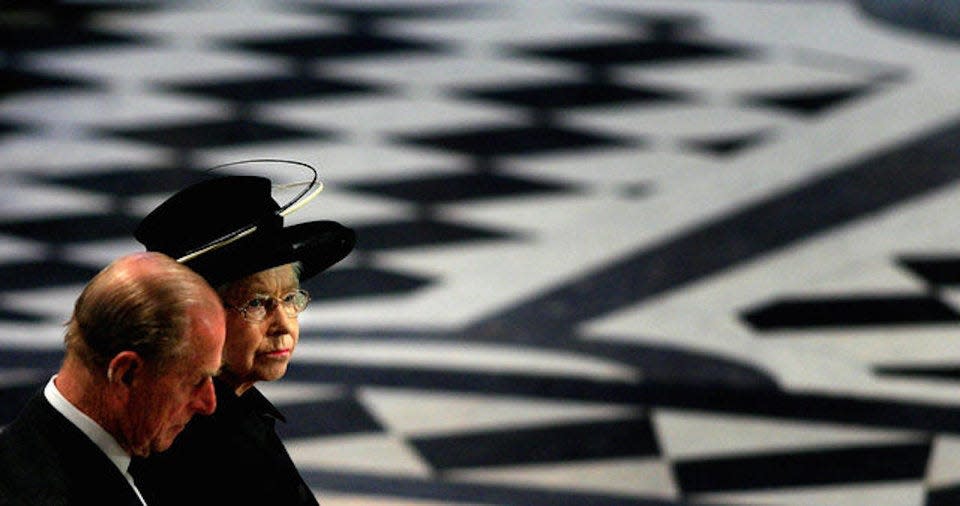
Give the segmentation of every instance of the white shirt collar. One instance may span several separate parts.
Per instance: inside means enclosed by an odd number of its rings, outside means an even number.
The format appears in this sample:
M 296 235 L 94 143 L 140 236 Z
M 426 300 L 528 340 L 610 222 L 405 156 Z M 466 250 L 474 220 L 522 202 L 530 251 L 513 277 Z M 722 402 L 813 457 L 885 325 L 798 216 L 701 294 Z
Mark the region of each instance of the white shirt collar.
M 131 460 L 130 456 L 109 433 L 92 419 L 69 402 L 60 392 L 55 384 L 56 374 L 48 382 L 43 390 L 46 398 L 54 408 L 63 415 L 93 441 L 117 467 L 122 473 L 126 474 Z

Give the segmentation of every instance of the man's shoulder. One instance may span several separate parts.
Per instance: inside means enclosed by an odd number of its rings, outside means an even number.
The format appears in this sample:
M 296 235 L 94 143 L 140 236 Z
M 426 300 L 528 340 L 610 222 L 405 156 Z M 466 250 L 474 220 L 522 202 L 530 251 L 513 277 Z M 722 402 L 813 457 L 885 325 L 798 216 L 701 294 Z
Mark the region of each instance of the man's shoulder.
M 69 475 L 85 469 L 100 469 L 90 464 L 96 461 L 95 447 L 92 442 L 87 441 L 81 432 L 73 426 L 48 403 L 41 393 L 30 400 L 13 421 L 0 432 L 0 486 L 15 490 L 22 494 L 34 493 L 38 485 L 52 487 L 67 480 Z
M 50 443 L 40 431 L 35 430 L 28 424 L 19 424 L 8 425 L 0 434 L 0 499 L 0 506 L 27 505 L 45 505 L 62 504 L 62 494 L 61 487 L 64 482 L 64 475 L 60 460 L 52 456 Z
M 42 395 L 38 394 L 29 400 L 14 419 L 0 430 L 0 462 L 6 462 L 5 459 L 15 457 L 25 451 L 33 453 L 43 452 L 45 445 L 38 445 L 39 440 L 45 439 L 43 427 L 47 424 L 50 413 L 46 413 L 44 409 L 49 408 L 52 414 L 52 407 L 43 399 Z

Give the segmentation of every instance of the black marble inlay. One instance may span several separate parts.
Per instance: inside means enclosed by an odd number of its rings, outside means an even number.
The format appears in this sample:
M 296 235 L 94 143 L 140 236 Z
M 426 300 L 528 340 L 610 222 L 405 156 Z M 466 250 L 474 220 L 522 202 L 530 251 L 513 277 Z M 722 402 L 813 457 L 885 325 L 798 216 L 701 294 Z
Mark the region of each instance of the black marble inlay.
M 11 68 L 0 63 L 0 98 L 4 98 L 18 93 L 63 90 L 73 90 L 92 89 L 94 85 L 74 79 L 62 77 L 56 77 L 35 72 L 15 68 Z
M 948 486 L 932 487 L 929 489 L 923 506 L 955 506 L 960 503 L 960 484 L 953 484 Z
M 174 125 L 159 125 L 105 130 L 105 134 L 140 142 L 175 148 L 192 149 L 237 146 L 267 142 L 293 141 L 306 140 L 323 140 L 330 137 L 331 133 L 243 119 L 230 119 L 217 121 L 199 121 Z
M 717 136 L 708 138 L 692 139 L 685 142 L 684 145 L 694 151 L 707 153 L 718 156 L 732 156 L 754 147 L 766 141 L 770 135 L 766 132 L 755 132 L 757 133 Z
M 132 217 L 116 214 L 72 214 L 60 217 L 51 216 L 14 221 L 0 222 L 0 232 L 35 240 L 43 241 L 56 244 L 65 244 L 101 241 L 119 238 L 130 238 L 140 220 Z
M 408 273 L 398 272 L 376 267 L 338 267 L 332 270 L 324 272 L 306 281 L 302 286 L 310 292 L 312 300 L 320 304 L 330 301 L 336 301 L 350 298 L 409 294 L 435 281 L 433 279 Z
M 718 379 L 711 384 L 687 384 L 680 379 L 657 381 L 618 381 L 544 374 L 538 375 L 489 371 L 477 372 L 435 367 L 428 368 L 349 365 L 312 359 L 310 363 L 292 363 L 287 375 L 290 380 L 336 383 L 358 387 L 375 385 L 389 387 L 413 388 L 445 392 L 475 392 L 546 399 L 594 401 L 600 399 L 606 402 L 649 408 L 666 407 L 746 415 L 782 420 L 840 423 L 892 429 L 909 429 L 915 431 L 939 431 L 960 435 L 960 411 L 951 406 L 943 406 L 921 401 L 897 401 L 825 394 L 797 394 L 766 385 L 751 387 L 730 386 Z
M 882 325 L 908 325 L 950 323 L 960 321 L 960 314 L 938 299 L 929 296 L 895 295 L 871 295 L 855 296 L 849 295 L 825 298 L 795 298 L 778 300 L 744 313 L 743 319 L 759 332 L 776 330 L 824 327 L 840 327 Z
M 960 364 L 938 364 L 936 365 L 891 365 L 877 366 L 872 369 L 874 373 L 883 376 L 910 378 L 923 380 L 956 381 L 960 380 Z
M 753 490 L 838 484 L 856 484 L 923 479 L 930 450 L 929 441 L 879 444 L 872 446 L 856 446 L 807 450 L 798 449 L 788 452 L 738 455 L 675 462 L 674 469 L 678 485 L 685 495 L 700 493 L 743 490 Z
M 480 99 L 500 103 L 543 109 L 557 109 L 612 105 L 655 104 L 681 100 L 685 97 L 678 91 L 663 89 L 632 87 L 608 83 L 585 83 L 548 83 L 480 90 L 466 90 L 458 94 L 466 99 Z
M 434 52 L 443 49 L 442 45 L 414 41 L 410 39 L 369 33 L 348 33 L 346 34 L 324 34 L 300 36 L 286 36 L 270 40 L 240 41 L 234 42 L 232 46 L 242 49 L 302 60 L 320 60 L 347 59 L 368 56 L 382 56 L 410 52 Z
M 334 15 L 342 18 L 357 31 L 367 31 L 379 23 L 402 20 L 433 19 L 440 21 L 446 18 L 462 18 L 469 15 L 485 15 L 496 10 L 477 3 L 449 3 L 428 0 L 416 2 L 334 3 L 304 3 L 297 6 L 298 11 L 329 15 Z
M 172 193 L 193 184 L 209 178 L 211 174 L 200 169 L 165 167 L 134 169 L 119 167 L 101 169 L 94 172 L 85 172 L 73 174 L 55 175 L 44 173 L 32 176 L 37 181 L 80 190 L 114 196 L 133 197 L 153 194 Z
M 487 241 L 510 239 L 511 235 L 505 232 L 469 225 L 430 220 L 402 221 L 365 224 L 354 227 L 358 236 L 356 249 L 363 251 L 386 251 L 405 248 L 429 246 L 446 246 Z
M 960 256 L 905 256 L 897 259 L 897 263 L 922 279 L 931 285 L 944 287 L 960 285 Z
M 354 183 L 343 185 L 347 189 L 427 205 L 493 199 L 511 197 L 526 197 L 571 192 L 575 190 L 569 186 L 550 182 L 545 179 L 532 179 L 500 174 L 482 173 L 442 174 L 392 180 L 379 180 L 363 183 Z
M 843 88 L 827 89 L 813 89 L 794 92 L 769 94 L 751 97 L 746 100 L 747 103 L 790 111 L 790 112 L 806 116 L 812 116 L 821 114 L 835 107 L 847 104 L 855 100 L 860 99 L 870 92 L 874 91 L 871 86 L 852 86 Z
M 303 438 L 371 432 L 381 433 L 386 429 L 366 410 L 362 404 L 352 397 L 333 398 L 307 402 L 299 402 L 291 404 L 284 403 L 276 405 L 288 422 L 276 424 L 277 433 L 284 439 Z
M 0 307 L 0 322 L 17 323 L 40 323 L 46 321 L 46 317 L 38 314 Z M 0 291 L 4 291 L 6 287 L 0 286 Z
M 519 56 L 537 57 L 594 66 L 601 65 L 668 63 L 681 61 L 740 56 L 746 55 L 747 51 L 742 48 L 719 43 L 697 42 L 678 40 L 653 40 L 633 39 L 611 42 L 588 42 L 536 47 L 519 48 L 512 51 Z
M 329 301 L 335 301 L 357 297 L 370 297 L 386 295 L 399 295 L 412 293 L 435 281 L 431 278 L 369 266 L 362 267 L 338 267 L 331 271 L 324 272 L 306 281 L 302 286 L 310 292 L 310 298 L 320 304 Z
M 22 349 L 14 347 L 10 347 L 5 349 L 0 350 L 0 367 L 9 368 L 29 368 L 37 371 L 40 376 L 51 374 L 59 368 L 64 356 L 64 351 L 61 349 L 52 350 L 42 349 Z M 42 379 L 45 382 L 47 378 Z
M 306 76 L 283 76 L 281 77 L 253 77 L 248 79 L 226 80 L 218 80 L 200 84 L 182 85 L 170 85 L 165 87 L 176 92 L 208 96 L 245 103 L 264 102 L 301 99 L 329 98 L 383 91 L 382 87 L 344 80 Z
M 644 418 L 609 420 L 542 426 L 509 428 L 473 433 L 431 437 L 413 438 L 412 443 L 434 468 L 440 472 L 461 468 L 507 466 L 527 464 L 652 456 L 660 454 L 657 439 L 649 420 Z
M 57 260 L 47 259 L 49 260 L 25 261 L 0 263 L 0 291 L 10 291 L 61 286 L 87 283 L 100 269 Z
M 0 120 L 0 136 L 5 136 L 21 130 L 21 129 L 17 124 L 10 122 Z
M 597 148 L 627 146 L 638 141 L 552 126 L 521 126 L 517 127 L 471 128 L 453 132 L 435 133 L 397 136 L 399 142 L 462 153 L 482 157 L 541 154 Z
M 120 44 L 129 44 L 137 41 L 137 37 L 97 30 L 93 19 L 98 15 L 109 12 L 127 12 L 155 8 L 149 1 L 128 3 L 118 2 L 51 2 L 47 1 L 15 2 L 9 1 L 0 6 L 0 47 L 8 51 L 28 51 L 68 49 L 78 49 Z
M 478 483 L 461 480 L 448 480 L 391 474 L 342 470 L 308 468 L 304 466 L 300 471 L 306 482 L 316 489 L 330 492 L 341 491 L 348 495 L 362 495 L 382 499 L 387 504 L 424 504 L 475 505 L 480 497 L 487 505 L 545 506 L 681 506 L 687 503 L 679 503 L 671 498 L 665 499 L 645 495 L 640 497 L 630 496 L 615 492 L 540 488 L 520 483 Z

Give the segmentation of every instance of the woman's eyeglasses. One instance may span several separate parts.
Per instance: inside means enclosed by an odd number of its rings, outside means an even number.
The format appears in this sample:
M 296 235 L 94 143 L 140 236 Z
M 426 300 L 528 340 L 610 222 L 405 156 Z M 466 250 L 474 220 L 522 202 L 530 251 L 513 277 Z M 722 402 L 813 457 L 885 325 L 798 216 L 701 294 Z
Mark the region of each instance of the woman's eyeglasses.
M 287 293 L 281 297 L 263 294 L 256 294 L 245 303 L 241 305 L 223 304 L 228 308 L 236 310 L 241 313 L 248 322 L 262 322 L 273 311 L 278 307 L 282 307 L 285 315 L 291 318 L 295 318 L 307 307 L 310 300 L 309 293 L 305 290 L 299 289 Z

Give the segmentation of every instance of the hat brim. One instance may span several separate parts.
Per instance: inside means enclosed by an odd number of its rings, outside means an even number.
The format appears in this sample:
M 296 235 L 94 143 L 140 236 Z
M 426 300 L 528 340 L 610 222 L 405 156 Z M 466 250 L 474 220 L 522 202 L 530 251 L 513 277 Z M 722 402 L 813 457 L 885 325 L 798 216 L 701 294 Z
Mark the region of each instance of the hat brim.
M 254 234 L 249 238 L 243 238 L 184 262 L 188 266 L 200 274 L 214 287 L 243 278 L 261 271 L 294 262 L 301 262 L 300 282 L 304 281 L 329 268 L 346 257 L 354 248 L 356 239 L 354 231 L 334 221 L 314 221 L 281 228 L 271 234 Z

